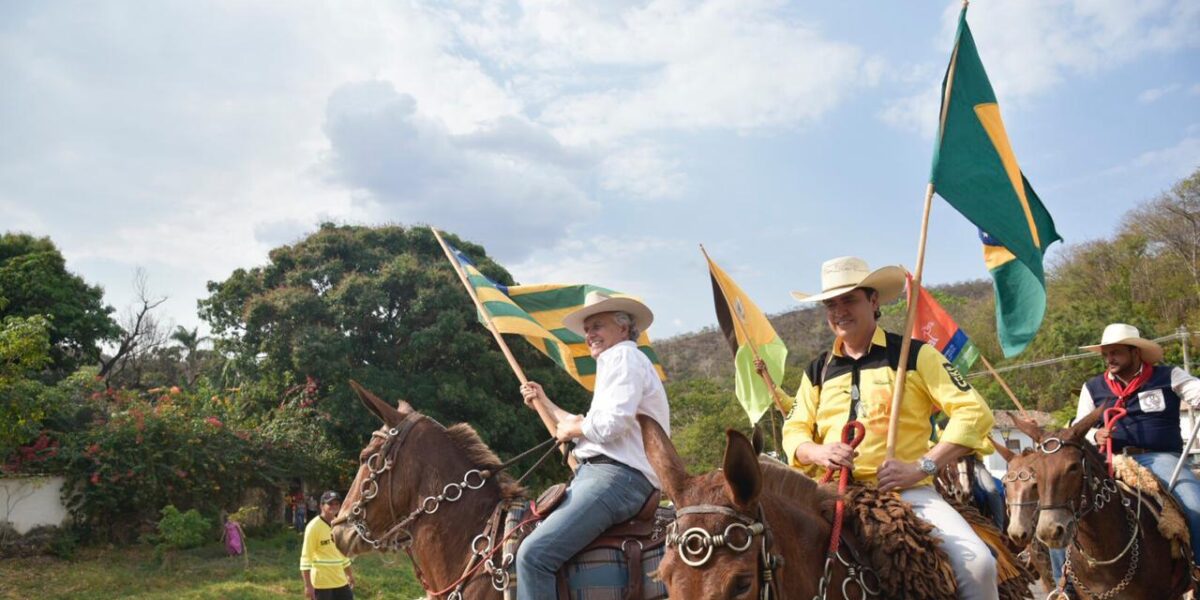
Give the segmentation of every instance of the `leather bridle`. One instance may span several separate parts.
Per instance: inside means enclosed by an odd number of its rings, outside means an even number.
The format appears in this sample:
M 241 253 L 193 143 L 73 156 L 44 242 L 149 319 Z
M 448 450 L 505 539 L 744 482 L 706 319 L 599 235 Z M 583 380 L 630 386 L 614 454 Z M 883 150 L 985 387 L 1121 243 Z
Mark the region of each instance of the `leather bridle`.
M 737 554 L 745 553 L 753 545 L 755 537 L 762 537 L 759 549 L 757 574 L 760 600 L 780 599 L 776 571 L 782 563 L 782 557 L 770 553 L 773 537 L 760 504 L 758 508 L 758 518 L 754 518 L 724 506 L 703 504 L 676 509 L 676 519 L 668 527 L 665 543 L 668 548 L 675 548 L 681 560 L 689 567 L 698 568 L 706 564 L 712 557 L 716 549 L 724 547 Z M 729 518 L 730 522 L 717 534 L 701 527 L 691 527 L 679 533 L 679 519 L 690 515 L 718 515 Z

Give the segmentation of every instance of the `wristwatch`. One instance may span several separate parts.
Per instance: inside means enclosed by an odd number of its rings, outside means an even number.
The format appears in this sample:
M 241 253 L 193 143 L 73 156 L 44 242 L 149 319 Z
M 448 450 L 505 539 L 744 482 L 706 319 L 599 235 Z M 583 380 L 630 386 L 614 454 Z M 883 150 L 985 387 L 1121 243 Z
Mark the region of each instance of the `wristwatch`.
M 918 460 L 917 464 L 920 470 L 930 476 L 936 476 L 937 472 L 937 466 L 936 462 L 927 456 L 923 456 Z

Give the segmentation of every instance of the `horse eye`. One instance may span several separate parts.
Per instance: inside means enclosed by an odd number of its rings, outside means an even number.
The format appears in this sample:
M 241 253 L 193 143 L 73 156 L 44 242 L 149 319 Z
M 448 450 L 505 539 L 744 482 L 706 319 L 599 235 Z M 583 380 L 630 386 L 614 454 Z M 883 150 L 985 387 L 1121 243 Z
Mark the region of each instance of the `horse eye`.
M 746 595 L 751 591 L 753 580 L 751 576 L 743 574 L 736 576 L 733 582 L 733 588 L 730 597 L 740 597 Z

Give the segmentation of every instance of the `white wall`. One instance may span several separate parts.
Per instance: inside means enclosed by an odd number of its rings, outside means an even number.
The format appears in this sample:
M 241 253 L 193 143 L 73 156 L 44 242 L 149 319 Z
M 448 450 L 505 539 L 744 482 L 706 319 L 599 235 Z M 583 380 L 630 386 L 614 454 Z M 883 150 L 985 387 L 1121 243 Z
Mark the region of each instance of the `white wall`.
M 23 535 L 33 528 L 42 525 L 60 526 L 66 521 L 68 514 L 61 500 L 63 477 L 34 477 L 0 478 L 0 521 L 10 522 L 19 534 Z

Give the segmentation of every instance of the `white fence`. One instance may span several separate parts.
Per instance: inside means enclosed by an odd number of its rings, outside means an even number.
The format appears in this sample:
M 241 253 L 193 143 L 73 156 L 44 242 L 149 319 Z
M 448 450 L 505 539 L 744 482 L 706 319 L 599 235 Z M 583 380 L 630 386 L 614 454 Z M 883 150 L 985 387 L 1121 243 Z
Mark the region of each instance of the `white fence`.
M 61 526 L 68 517 L 68 513 L 61 500 L 61 492 L 64 481 L 62 477 L 52 476 L 38 477 L 0 478 L 0 522 L 9 522 L 19 534 L 23 535 L 35 527 L 43 525 Z

